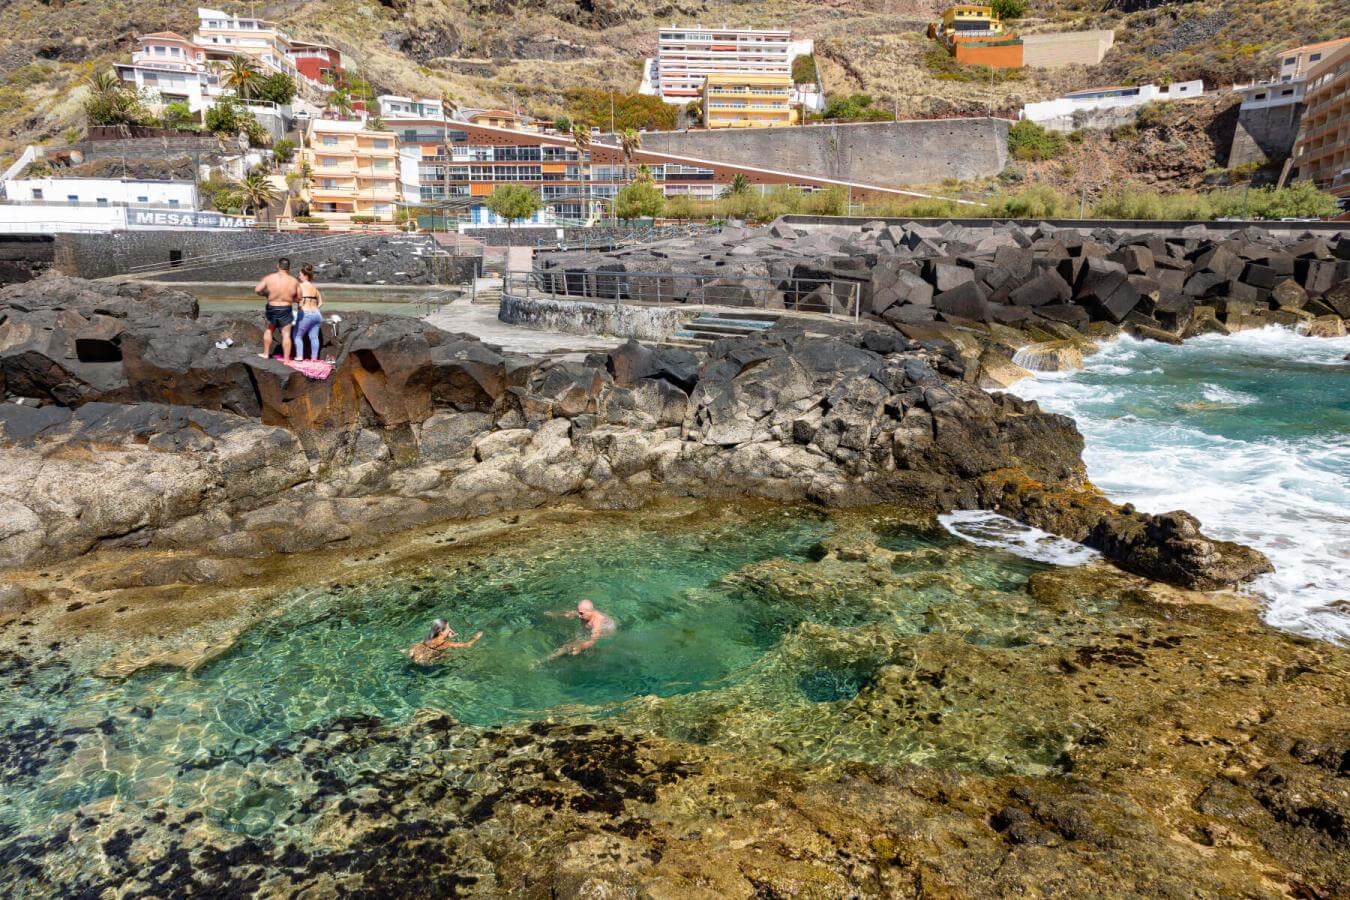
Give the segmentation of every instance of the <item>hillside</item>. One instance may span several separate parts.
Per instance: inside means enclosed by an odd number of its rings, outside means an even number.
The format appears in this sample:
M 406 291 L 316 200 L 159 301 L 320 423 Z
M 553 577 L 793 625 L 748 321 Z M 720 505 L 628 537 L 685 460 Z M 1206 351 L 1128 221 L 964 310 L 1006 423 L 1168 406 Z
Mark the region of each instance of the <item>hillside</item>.
M 582 87 L 635 91 L 642 58 L 653 51 L 656 25 L 692 21 L 721 24 L 791 24 L 799 34 L 817 39 L 819 63 L 831 91 L 871 93 L 881 105 L 907 116 L 1014 109 L 1027 101 L 1102 82 L 1200 77 L 1217 84 L 1268 73 L 1275 50 L 1297 43 L 1350 32 L 1350 8 L 1340 0 L 1198 0 L 1173 4 L 1144 0 L 1032 0 L 1024 31 L 1064 27 L 1118 27 L 1117 46 L 1097 70 L 1077 68 L 1051 73 L 1026 72 L 991 82 L 935 66 L 921 29 L 940 4 L 920 0 L 345 0 L 275 0 L 250 5 L 258 14 L 282 21 L 300 37 L 330 40 L 381 90 L 429 94 L 448 89 L 465 104 L 513 104 L 536 115 L 564 112 L 567 90 Z M 81 120 L 78 80 L 126 55 L 137 32 L 170 29 L 191 33 L 196 3 L 151 0 L 0 0 L 6 28 L 0 38 L 0 136 L 0 159 L 25 143 L 74 137 Z

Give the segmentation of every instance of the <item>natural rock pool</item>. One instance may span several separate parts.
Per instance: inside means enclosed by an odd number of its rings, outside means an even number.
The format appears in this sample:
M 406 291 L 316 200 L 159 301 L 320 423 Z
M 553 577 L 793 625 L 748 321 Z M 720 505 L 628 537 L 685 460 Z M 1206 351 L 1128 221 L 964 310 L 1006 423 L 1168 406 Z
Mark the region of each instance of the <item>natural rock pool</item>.
M 950 635 L 959 644 L 1017 649 L 1054 632 L 1056 615 L 1027 594 L 1028 578 L 1053 567 L 960 541 L 931 520 L 889 513 L 835 520 L 815 509 L 712 507 L 682 518 L 645 521 L 643 515 L 597 516 L 572 527 L 486 552 L 446 552 L 445 565 L 423 565 L 373 580 L 296 590 L 274 613 L 242 634 L 227 652 L 193 671 L 152 667 L 124 679 L 105 679 L 70 663 L 9 658 L 0 710 L 9 800 L 0 822 L 10 835 L 41 827 L 53 815 L 109 797 L 147 808 L 164 804 L 194 809 L 225 829 L 264 834 L 289 822 L 302 792 L 273 776 L 275 754 L 340 721 L 377 719 L 388 724 L 406 723 L 421 710 L 439 710 L 466 724 L 488 726 L 552 717 L 581 722 L 607 718 L 671 738 L 810 762 L 931 760 L 982 771 L 1042 773 L 1055 770 L 1072 735 L 1059 724 L 974 708 L 882 728 L 874 721 L 877 681 L 893 676 L 895 643 L 913 635 Z M 584 655 L 547 661 L 550 651 L 577 635 L 577 622 L 547 616 L 587 596 L 619 623 L 618 634 Z M 400 654 L 437 617 L 445 617 L 464 635 L 483 630 L 482 643 L 431 667 L 416 666 Z M 1112 602 L 1085 604 L 1083 614 L 1111 616 Z

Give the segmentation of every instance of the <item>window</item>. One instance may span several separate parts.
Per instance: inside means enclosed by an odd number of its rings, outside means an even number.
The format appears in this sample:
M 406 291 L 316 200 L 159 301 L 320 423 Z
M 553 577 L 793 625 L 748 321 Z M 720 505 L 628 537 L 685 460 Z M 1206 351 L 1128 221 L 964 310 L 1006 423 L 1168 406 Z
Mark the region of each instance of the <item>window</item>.
M 324 135 L 322 138 L 322 144 L 325 146 L 336 146 L 338 143 L 338 138 L 334 135 Z
M 386 139 L 378 139 L 374 141 L 374 149 L 381 150 L 386 150 L 390 148 L 390 142 Z
M 100 206 L 107 206 L 108 202 L 107 198 L 100 197 L 96 199 L 96 204 Z
M 1310 55 L 1309 60 L 1310 63 L 1319 62 L 1322 58 L 1322 53 L 1317 53 Z
M 43 199 L 43 189 L 32 189 L 32 200 L 39 201 Z
M 1254 100 L 1263 100 L 1267 98 L 1267 94 L 1263 92 L 1264 93 L 1259 93 L 1254 95 Z
M 1293 89 L 1286 89 L 1281 91 L 1281 96 L 1290 96 L 1294 93 Z
M 137 197 L 137 202 L 142 203 L 149 203 L 149 197 L 143 195 Z
M 67 202 L 72 203 L 78 203 L 79 199 L 78 195 L 67 195 Z
M 175 208 L 180 205 L 180 201 L 177 199 L 168 199 L 168 206 Z
M 179 267 L 182 265 L 183 255 L 183 250 L 169 250 L 169 259 L 170 267 Z

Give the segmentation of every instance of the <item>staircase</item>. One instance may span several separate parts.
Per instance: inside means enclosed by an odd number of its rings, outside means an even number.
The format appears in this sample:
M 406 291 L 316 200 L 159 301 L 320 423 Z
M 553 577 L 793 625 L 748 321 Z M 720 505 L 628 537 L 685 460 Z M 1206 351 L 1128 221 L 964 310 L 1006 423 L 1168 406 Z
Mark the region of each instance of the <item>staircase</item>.
M 761 333 L 773 327 L 780 318 L 776 315 L 751 312 L 738 312 L 733 314 L 705 313 L 685 324 L 673 337 L 682 341 L 707 346 L 719 339 L 752 335 Z

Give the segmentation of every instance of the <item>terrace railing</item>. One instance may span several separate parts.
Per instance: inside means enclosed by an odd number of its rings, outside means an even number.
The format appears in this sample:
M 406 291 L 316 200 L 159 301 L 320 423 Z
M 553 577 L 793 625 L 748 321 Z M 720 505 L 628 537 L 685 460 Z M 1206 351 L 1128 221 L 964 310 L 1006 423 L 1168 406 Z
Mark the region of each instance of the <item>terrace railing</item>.
M 860 282 L 815 278 L 784 278 L 685 272 L 624 272 L 559 268 L 506 272 L 503 283 L 503 295 L 516 298 L 533 298 L 664 306 L 684 304 L 776 312 L 811 313 L 857 321 L 861 312 L 862 286 Z

